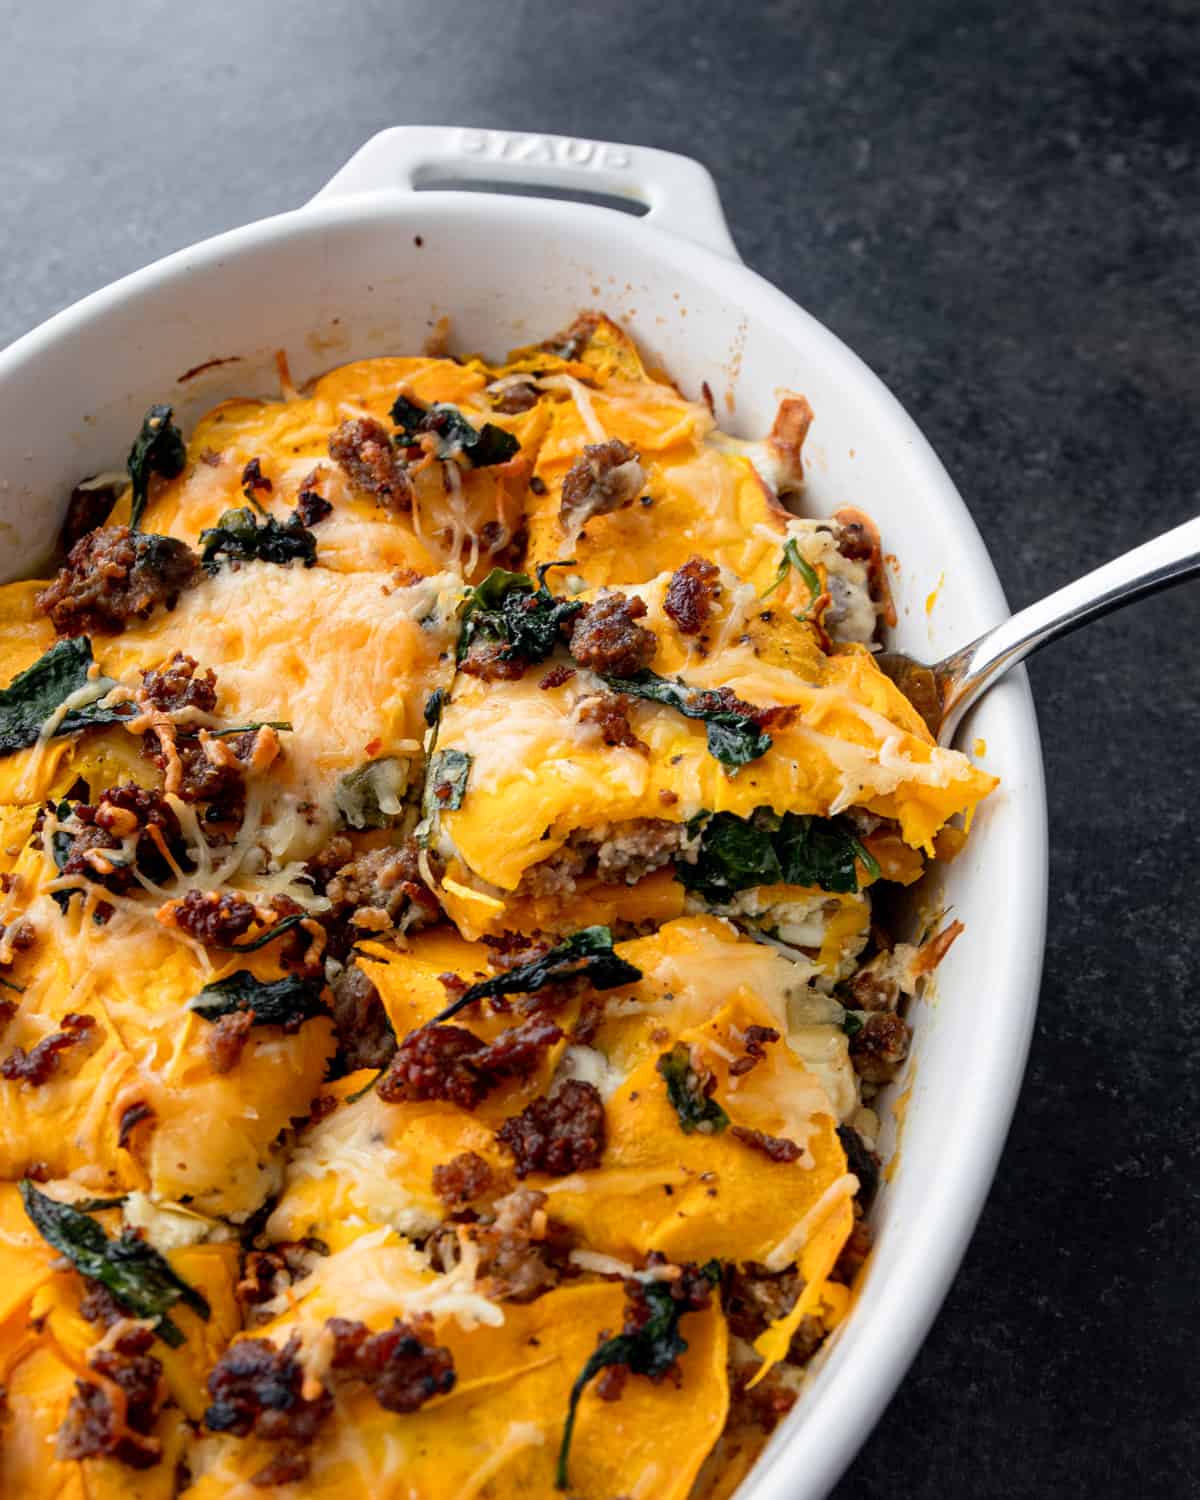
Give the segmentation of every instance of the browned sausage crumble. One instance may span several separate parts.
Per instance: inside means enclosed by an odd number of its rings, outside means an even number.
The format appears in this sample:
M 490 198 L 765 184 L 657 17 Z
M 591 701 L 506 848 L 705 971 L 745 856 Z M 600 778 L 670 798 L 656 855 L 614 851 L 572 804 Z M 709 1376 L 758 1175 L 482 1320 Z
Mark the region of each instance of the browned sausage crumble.
M 673 573 L 664 598 L 664 610 L 684 635 L 699 635 L 706 625 L 714 604 L 721 592 L 719 567 L 696 555 Z
M 606 1123 L 603 1099 L 593 1084 L 569 1079 L 552 1096 L 535 1099 L 519 1114 L 506 1119 L 496 1136 L 514 1155 L 517 1176 L 522 1179 L 532 1172 L 544 1172 L 553 1176 L 564 1176 L 599 1165 L 606 1143 Z
M 632 504 L 642 492 L 647 480 L 637 451 L 619 439 L 611 439 L 603 443 L 585 446 L 581 456 L 568 471 L 563 481 L 559 516 L 565 529 L 571 530 L 580 527 L 593 516 L 609 514 Z
M 152 1330 L 136 1326 L 118 1336 L 112 1348 L 95 1350 L 89 1358 L 90 1367 L 105 1381 L 118 1387 L 124 1396 L 124 1421 L 120 1423 L 106 1391 L 99 1384 L 80 1379 L 58 1434 L 55 1456 L 67 1460 L 110 1457 L 138 1470 L 154 1466 L 162 1457 L 161 1443 L 152 1434 L 164 1397 L 162 1362 L 147 1352 L 155 1339 Z
M 648 612 L 644 601 L 639 597 L 613 592 L 602 595 L 595 603 L 585 606 L 573 622 L 569 645 L 570 654 L 580 666 L 606 676 L 631 677 L 650 664 L 658 647 L 653 632 L 635 623 Z
M 131 619 L 146 619 L 156 607 L 174 608 L 182 591 L 196 581 L 201 572 L 199 561 L 185 543 L 168 537 L 132 531 L 125 525 L 95 529 L 75 544 L 53 582 L 36 596 L 36 609 L 50 619 L 58 635 L 120 634 Z
M 386 428 L 375 418 L 348 419 L 331 433 L 328 445 L 329 456 L 342 469 L 354 487 L 376 497 L 380 504 L 394 512 L 411 511 L 413 497 L 412 484 L 402 457 L 397 451 Z

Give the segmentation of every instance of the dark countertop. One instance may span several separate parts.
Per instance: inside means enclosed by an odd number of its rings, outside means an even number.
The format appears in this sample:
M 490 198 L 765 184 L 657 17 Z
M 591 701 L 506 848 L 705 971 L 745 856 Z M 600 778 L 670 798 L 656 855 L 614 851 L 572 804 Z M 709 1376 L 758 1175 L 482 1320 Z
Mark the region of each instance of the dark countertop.
M 1015 607 L 1195 512 L 1199 485 L 1200 8 L 1191 0 L 1061 0 L 1020 7 L 984 0 L 920 0 L 909 6 L 608 0 L 593 6 L 476 3 L 317 5 L 309 0 L 37 7 L 3 0 L 0 82 L 5 253 L 0 262 L 0 344 L 113 277 L 207 234 L 302 202 L 375 130 L 394 123 L 468 123 L 635 141 L 692 153 L 712 166 L 744 258 L 834 329 L 883 376 L 918 420 L 968 499 Z M 1188 1089 L 1200 1087 L 1200 1009 L 1191 1010 L 1200 962 L 1194 821 L 1200 588 L 1189 584 L 1055 646 L 1032 669 L 1046 749 L 1052 846 L 1049 948 L 1031 1066 L 999 1177 L 960 1276 L 911 1375 L 837 1492 L 839 1500 L 1200 1495 L 1193 1345 L 1200 1323 L 1188 1262 L 1200 1246 L 1196 1122 Z

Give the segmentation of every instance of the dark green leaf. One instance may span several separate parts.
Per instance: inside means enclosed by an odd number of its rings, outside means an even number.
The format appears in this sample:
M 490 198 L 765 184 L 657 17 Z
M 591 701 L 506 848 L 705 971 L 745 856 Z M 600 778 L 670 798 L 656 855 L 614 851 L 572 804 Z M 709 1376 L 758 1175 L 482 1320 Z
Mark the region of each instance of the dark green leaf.
M 572 1387 L 557 1463 L 556 1488 L 564 1491 L 568 1486 L 568 1461 L 579 1401 L 588 1383 L 605 1368 L 617 1365 L 627 1366 L 630 1372 L 657 1381 L 665 1377 L 689 1346 L 678 1330 L 685 1306 L 672 1296 L 669 1282 L 648 1282 L 641 1293 L 652 1314 L 635 1333 L 623 1332 L 602 1342 L 587 1360 Z M 720 1279 L 720 1264 L 714 1260 L 703 1267 L 703 1273 L 714 1287 Z
M 879 876 L 878 865 L 852 832 L 852 827 L 842 818 L 828 819 L 788 813 L 783 819 L 775 841 L 784 881 L 790 884 L 813 886 L 832 892 L 856 892 L 859 888 L 856 861 L 861 861 L 873 876 Z
M 675 872 L 682 884 L 716 906 L 729 902 L 737 892 L 756 886 L 782 882 L 834 892 L 856 892 L 859 888 L 856 861 L 861 862 L 873 877 L 878 877 L 878 866 L 853 833 L 852 825 L 843 818 L 828 819 L 789 813 L 780 817 L 766 807 L 757 809 L 748 820 L 727 812 L 714 815 L 703 827 L 697 857 L 693 863 L 680 862 Z
M 291 731 L 293 727 L 292 723 L 288 721 L 257 721 L 248 724 L 215 730 L 208 730 L 209 738 L 215 738 L 228 737 L 249 732 L 254 732 L 264 727 L 270 727 L 279 731 Z
M 761 597 L 765 600 L 782 585 L 790 568 L 794 568 L 803 578 L 810 591 L 810 606 L 822 592 L 819 575 L 799 551 L 797 539 L 793 537 L 788 539 L 784 544 L 783 555 L 774 581 Z M 798 618 L 804 618 L 803 613 Z
M 273 982 L 260 980 L 249 971 L 240 970 L 222 979 L 206 985 L 191 1002 L 190 1008 L 211 1023 L 237 1011 L 253 1012 L 253 1025 L 295 1026 L 305 1021 L 328 1013 L 321 1000 L 319 984 L 292 974 Z
M 186 447 L 180 430 L 170 421 L 174 410 L 170 405 L 156 404 L 149 408 L 128 456 L 127 466 L 132 484 L 132 496 L 130 526 L 133 531 L 139 530 L 143 512 L 148 499 L 150 473 L 154 472 L 166 478 L 173 478 L 181 472 L 186 461 Z
M 426 414 L 426 409 L 401 394 L 396 397 L 391 409 L 391 417 L 394 424 L 399 430 L 397 440 L 402 446 L 411 444 L 422 430 L 421 424 Z
M 200 536 L 201 560 L 209 573 L 215 573 L 223 561 L 261 561 L 282 565 L 298 561 L 311 568 L 317 560 L 317 543 L 315 535 L 303 525 L 297 512 L 293 511 L 282 524 L 271 515 L 260 526 L 249 506 L 223 512 L 216 527 L 203 530 Z
M 465 797 L 473 758 L 467 752 L 451 748 L 437 751 L 431 758 L 426 778 L 423 812 L 428 819 L 440 812 L 460 809 Z
M 722 1133 L 729 1124 L 729 1116 L 712 1096 L 715 1080 L 712 1074 L 698 1072 L 693 1065 L 690 1046 L 679 1041 L 670 1052 L 661 1055 L 656 1066 L 666 1085 L 669 1099 L 677 1114 L 682 1131 L 688 1135 L 697 1131 L 708 1134 Z
M 469 591 L 462 610 L 462 625 L 457 658 L 462 661 L 475 637 L 504 643 L 504 659 L 520 657 L 531 663 L 540 662 L 551 654 L 559 640 L 561 627 L 575 617 L 583 607 L 582 602 L 557 598 L 551 594 L 544 581 L 546 568 L 539 570 L 539 583 L 536 588 L 528 576 L 496 568 L 475 588 Z
M 403 814 L 402 800 L 408 788 L 409 766 L 405 760 L 395 757 L 385 757 L 368 763 L 340 776 L 335 788 L 335 804 L 346 825 L 355 829 L 393 827 Z
M 59 640 L 39 659 L 13 679 L 8 687 L 0 691 L 0 755 L 12 753 L 35 743 L 45 723 L 67 698 L 90 685 L 101 699 L 117 683 L 106 677 L 88 678 L 94 659 L 90 640 L 84 636 Z M 99 701 L 69 710 L 55 731 L 55 737 L 65 736 L 87 728 L 111 724 L 130 715 L 130 706 L 124 703 L 111 708 L 101 708 Z
M 214 943 L 214 946 L 233 952 L 246 953 L 260 950 L 287 932 L 297 928 L 306 918 L 308 913 L 300 912 L 283 918 L 257 937 L 247 942 Z
M 603 926 L 593 926 L 577 932 L 536 960 L 516 967 L 472 986 L 436 1016 L 429 1024 L 441 1023 L 471 1004 L 483 999 L 518 993 L 532 993 L 548 985 L 576 978 L 586 978 L 596 990 L 605 990 L 630 984 L 642 979 L 642 972 L 614 952 L 611 930 Z
M 77 1207 L 61 1203 L 39 1192 L 29 1180 L 21 1181 L 20 1190 L 27 1215 L 46 1243 L 67 1257 L 78 1271 L 103 1285 L 137 1317 L 158 1320 L 157 1334 L 174 1348 L 184 1343 L 184 1335 L 165 1313 L 180 1300 L 207 1321 L 211 1313 L 206 1298 L 175 1274 L 166 1259 L 145 1241 L 128 1232 L 113 1241 L 100 1225 Z
M 750 887 L 775 883 L 783 877 L 770 832 L 758 826 L 753 820 L 741 818 L 731 813 L 722 812 L 711 817 L 703 828 L 698 856 L 694 863 L 680 862 L 676 867 L 677 877 L 686 888 L 697 892 L 708 902 L 718 905 L 728 902 L 737 892 Z
M 448 458 L 461 451 L 474 467 L 484 467 L 506 462 L 519 450 L 519 442 L 513 435 L 495 424 L 487 422 L 478 431 L 455 406 L 442 402 L 425 409 L 400 394 L 391 407 L 392 420 L 398 428 L 397 441 L 401 446 L 413 446 L 423 433 L 433 433 L 439 440 L 439 457 Z
M 439 724 L 444 706 L 448 700 L 448 696 L 444 689 L 438 688 L 431 692 L 425 703 L 423 714 L 426 725 L 430 728 L 434 728 Z
M 843 1015 L 842 1028 L 846 1036 L 851 1038 L 858 1034 L 863 1028 L 864 1024 L 857 1014 L 850 1010 L 846 1010 Z
M 477 441 L 466 450 L 473 466 L 479 468 L 505 463 L 519 451 L 520 444 L 513 434 L 495 424 L 487 422 L 480 429 Z
M 668 706 L 686 717 L 706 722 L 708 752 L 723 765 L 731 777 L 743 766 L 762 756 L 772 746 L 772 739 L 750 717 L 728 707 L 716 691 L 691 688 L 682 683 L 665 679 L 647 669 L 632 678 L 605 677 L 605 682 L 614 691 Z

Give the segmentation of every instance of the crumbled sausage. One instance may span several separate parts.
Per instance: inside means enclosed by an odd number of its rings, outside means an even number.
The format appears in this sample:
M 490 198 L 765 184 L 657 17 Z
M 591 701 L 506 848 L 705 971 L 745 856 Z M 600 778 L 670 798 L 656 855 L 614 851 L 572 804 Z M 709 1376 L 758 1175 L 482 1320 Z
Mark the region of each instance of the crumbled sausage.
M 336 834 L 308 861 L 305 868 L 307 877 L 318 894 L 325 894 L 330 880 L 354 858 L 354 846 L 345 834 Z
M 631 884 L 669 863 L 679 855 L 687 840 L 686 825 L 668 820 L 641 818 L 617 825 L 610 837 L 600 843 L 596 852 L 596 873 L 601 880 L 608 882 L 622 881 Z
M 630 677 L 649 665 L 657 650 L 657 641 L 652 632 L 635 623 L 647 613 L 645 602 L 636 596 L 629 597 L 617 591 L 604 595 L 594 603 L 586 606 L 574 620 L 569 643 L 570 653 L 579 665 L 602 675 Z
M 779 1422 L 794 1407 L 797 1397 L 796 1391 L 784 1386 L 773 1372 L 756 1384 L 751 1384 L 760 1367 L 756 1362 L 744 1362 L 732 1366 L 730 1370 L 730 1392 L 731 1400 L 728 1424 L 729 1429 L 750 1428 L 766 1433 L 772 1432 Z
M 830 1279 L 848 1285 L 852 1285 L 866 1261 L 872 1247 L 874 1236 L 870 1225 L 858 1211 L 849 1235 L 830 1274 Z M 861 1199 L 856 1204 L 857 1211 Z
M 608 514 L 632 504 L 642 492 L 647 479 L 637 451 L 619 439 L 611 439 L 603 443 L 588 445 L 563 479 L 560 517 L 565 528 L 572 531 L 594 516 Z
M 90 1367 L 107 1382 L 118 1386 L 124 1396 L 124 1422 L 119 1423 L 105 1388 L 90 1381 L 77 1380 L 75 1392 L 58 1433 L 56 1454 L 59 1459 L 72 1460 L 108 1456 L 136 1469 L 152 1467 L 161 1457 L 161 1444 L 151 1435 L 163 1401 L 162 1363 L 147 1352 L 153 1341 L 153 1330 L 135 1327 L 118 1338 L 113 1348 L 96 1350 L 90 1357 Z
M 456 1379 L 453 1358 L 450 1349 L 427 1342 L 432 1336 L 432 1320 L 418 1317 L 410 1321 L 395 1320 L 391 1328 L 372 1335 L 363 1323 L 332 1317 L 325 1326 L 334 1338 L 334 1351 L 329 1373 L 335 1386 L 350 1379 L 365 1383 L 382 1409 L 397 1413 L 412 1413 L 429 1401 L 452 1390 Z
M 547 1195 L 536 1190 L 517 1189 L 496 1201 L 492 1216 L 467 1227 L 463 1233 L 480 1248 L 477 1275 L 488 1298 L 527 1303 L 560 1283 L 572 1270 L 568 1256 L 576 1240 L 570 1228 L 545 1214 Z
M 486 1092 L 486 1083 L 469 1063 L 470 1059 L 484 1050 L 485 1044 L 469 1030 L 451 1025 L 428 1025 L 415 1030 L 400 1043 L 387 1072 L 378 1084 L 377 1093 L 386 1102 L 421 1102 L 429 1100 L 448 1100 L 469 1111 L 475 1109 Z
M 477 638 L 472 643 L 460 664 L 460 671 L 484 681 L 514 681 L 520 679 L 529 665 L 528 659 L 520 653 L 510 652 L 511 648 L 504 642 Z
M 894 1012 L 884 1011 L 869 1013 L 861 1029 L 850 1038 L 849 1051 L 852 1063 L 856 1071 L 865 1082 L 880 1084 L 890 1081 L 907 1055 L 911 1036 L 911 1029 L 903 1018 Z
M 450 1208 L 459 1209 L 488 1193 L 492 1188 L 494 1175 L 489 1164 L 475 1152 L 469 1151 L 457 1154 L 450 1161 L 433 1167 L 432 1182 L 434 1191 Z
M 518 414 L 529 410 L 536 405 L 539 398 L 538 391 L 532 383 L 521 382 L 509 385 L 492 396 L 492 406 L 495 411 L 509 415 Z
M 784 1137 L 777 1137 L 758 1130 L 736 1125 L 731 1127 L 730 1134 L 748 1147 L 765 1155 L 773 1162 L 781 1164 L 794 1163 L 802 1154 L 802 1149 L 796 1142 Z
M 518 1179 L 536 1171 L 561 1176 L 598 1166 L 607 1140 L 603 1099 L 593 1084 L 569 1079 L 554 1095 L 533 1100 L 524 1111 L 505 1120 L 496 1138 L 511 1151 L 515 1159 Z
M 503 1032 L 489 1045 L 466 1029 L 450 1025 L 427 1025 L 412 1032 L 400 1043 L 387 1072 L 378 1084 L 378 1093 L 386 1102 L 446 1100 L 473 1111 L 485 1096 L 503 1078 L 525 1077 L 532 1073 L 546 1048 L 562 1037 L 562 1031 L 553 1023 L 537 1017 Z
M 378 420 L 368 417 L 351 419 L 342 423 L 330 436 L 328 447 L 329 455 L 358 489 L 374 495 L 387 508 L 396 512 L 411 511 L 413 494 L 411 480 L 386 428 Z
M 252 903 L 233 893 L 204 892 L 192 888 L 171 910 L 171 925 L 202 943 L 229 947 L 257 921 L 257 911 Z
M 773 1323 L 786 1316 L 795 1304 L 803 1285 L 798 1273 L 793 1267 L 775 1274 L 753 1261 L 741 1265 L 726 1265 L 721 1285 L 722 1305 L 732 1334 L 752 1343 Z
M 285 1290 L 309 1276 L 313 1270 L 314 1251 L 319 1252 L 319 1241 L 278 1241 L 267 1250 L 247 1252 L 241 1278 L 235 1288 L 236 1296 L 251 1310 L 247 1320 L 253 1324 L 268 1321 L 271 1313 L 256 1311 Z
M 606 746 L 632 748 L 647 754 L 649 747 L 634 733 L 629 717 L 633 701 L 627 694 L 599 693 L 582 700 L 577 709 L 577 720 L 581 724 L 594 726 Z
M 273 490 L 273 484 L 269 477 L 262 473 L 260 458 L 256 456 L 249 460 L 244 467 L 241 477 L 241 483 L 244 491 L 249 494 L 261 491 L 268 494 Z
M 305 488 L 301 490 L 297 498 L 295 509 L 302 525 L 307 528 L 319 523 L 332 514 L 334 505 L 314 490 Z
M 673 573 L 664 598 L 664 609 L 684 635 L 698 635 L 706 625 L 714 603 L 721 591 L 719 567 L 695 555 Z
M 238 1063 L 249 1037 L 249 1033 L 254 1021 L 254 1012 L 250 1010 L 236 1010 L 221 1016 L 210 1028 L 206 1037 L 206 1048 L 212 1070 L 221 1075 L 229 1073 Z
M 22 1046 L 16 1046 L 0 1065 L 0 1076 L 9 1081 L 27 1083 L 34 1088 L 44 1085 L 58 1070 L 60 1054 L 90 1039 L 97 1028 L 97 1022 L 93 1016 L 71 1012 L 64 1015 L 59 1025 L 60 1029 L 42 1038 L 28 1053 Z
M 765 1056 L 765 1046 L 780 1041 L 780 1033 L 775 1028 L 752 1024 L 746 1027 L 742 1035 L 742 1045 L 745 1053 L 729 1064 L 728 1071 L 732 1077 L 741 1077 L 751 1071 Z
M 80 1315 L 86 1320 L 106 1329 L 129 1317 L 129 1311 L 104 1285 L 85 1275 L 83 1279 L 85 1289 L 79 1305 Z
M 196 581 L 200 574 L 200 562 L 185 543 L 171 538 L 131 530 L 125 525 L 94 530 L 74 545 L 54 581 L 37 595 L 36 610 L 49 617 L 58 635 L 120 634 L 130 619 L 146 619 L 158 605 L 173 609 L 182 591 Z
M 355 964 L 341 971 L 331 986 L 333 1023 L 338 1042 L 339 1066 L 349 1073 L 364 1068 L 385 1069 L 396 1052 L 396 1041 L 386 1009 L 377 988 L 366 973 Z
M 552 690 L 564 684 L 576 675 L 576 669 L 561 664 L 557 664 L 550 667 L 548 671 L 544 674 L 539 684 L 539 688 L 544 691 Z
M 184 857 L 181 829 L 175 812 L 161 793 L 129 782 L 106 790 L 97 805 L 78 803 L 72 808 L 71 821 L 77 827 L 65 829 L 71 840 L 59 856 L 61 876 L 79 875 L 116 893 L 134 886 L 137 869 L 156 881 L 167 878 L 173 873 L 163 848 L 178 862 Z M 137 832 L 133 863 L 115 862 L 107 857 L 107 851 L 121 850 L 124 838 Z
M 216 705 L 216 677 L 211 668 L 197 676 L 198 663 L 191 657 L 177 651 L 164 667 L 143 671 L 143 696 L 152 706 L 169 713 L 191 708 L 204 713 L 213 713 Z
M 426 924 L 440 915 L 436 900 L 422 882 L 419 867 L 419 848 L 411 838 L 398 846 L 386 846 L 366 851 L 341 866 L 325 885 L 335 920 L 355 926 L 364 926 L 374 930 L 383 930 L 398 923 L 402 916 L 409 915 L 408 928 Z M 372 914 L 364 920 L 363 913 Z M 376 914 L 383 914 L 380 922 Z
M 280 1473 L 286 1473 L 290 1480 L 303 1479 L 309 1471 L 304 1449 L 311 1445 L 333 1408 L 332 1397 L 326 1389 L 310 1399 L 301 1394 L 305 1383 L 303 1370 L 296 1357 L 300 1347 L 299 1335 L 293 1335 L 282 1349 L 259 1337 L 236 1340 L 220 1358 L 207 1379 L 210 1402 L 203 1419 L 209 1430 L 279 1442 L 282 1446 L 266 1467 L 250 1478 L 259 1488 L 276 1484 Z

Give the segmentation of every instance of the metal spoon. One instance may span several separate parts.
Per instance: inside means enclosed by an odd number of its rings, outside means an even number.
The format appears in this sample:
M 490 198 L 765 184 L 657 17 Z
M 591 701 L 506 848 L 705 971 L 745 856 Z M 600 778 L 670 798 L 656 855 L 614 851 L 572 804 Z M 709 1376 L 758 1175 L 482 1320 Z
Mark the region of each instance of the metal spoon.
M 949 746 L 962 716 L 996 681 L 1035 650 L 1090 621 L 1167 586 L 1200 575 L 1200 517 L 1196 517 L 1104 565 L 1024 609 L 941 661 L 928 666 L 900 652 L 882 652 L 874 658 L 880 669 L 896 683 L 921 714 L 938 743 Z

